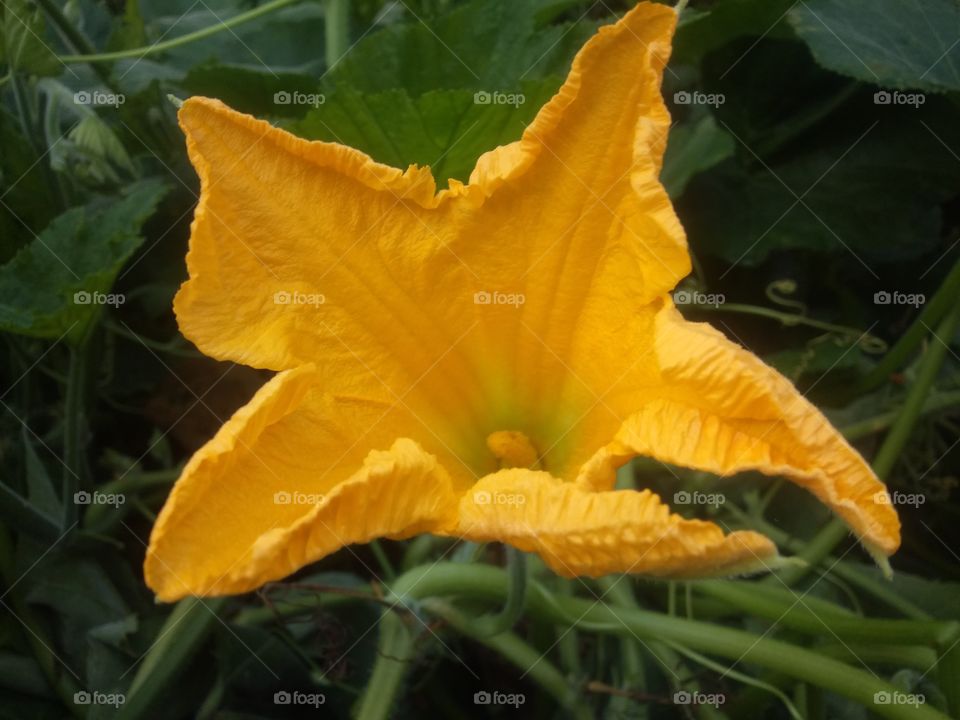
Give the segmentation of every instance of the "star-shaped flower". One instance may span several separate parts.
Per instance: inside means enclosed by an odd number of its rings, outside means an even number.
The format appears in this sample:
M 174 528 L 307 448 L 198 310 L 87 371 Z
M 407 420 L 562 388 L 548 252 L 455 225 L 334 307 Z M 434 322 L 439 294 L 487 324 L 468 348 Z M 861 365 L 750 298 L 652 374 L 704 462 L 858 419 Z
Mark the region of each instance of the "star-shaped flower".
M 243 592 L 280 578 L 349 544 L 428 533 L 503 542 L 540 555 L 554 571 L 567 576 L 627 572 L 666 577 L 721 575 L 758 569 L 777 557 L 772 541 L 752 531 L 726 533 L 713 523 L 679 517 L 651 491 L 613 491 L 616 468 L 637 455 L 724 475 L 750 470 L 786 477 L 809 490 L 839 515 L 874 554 L 884 558 L 899 547 L 899 520 L 890 505 L 874 501 L 885 489 L 864 461 L 786 379 L 706 324 L 685 322 L 667 294 L 691 269 L 684 234 L 658 176 L 670 121 L 659 89 L 676 13 L 663 5 L 641 4 L 615 24 L 604 28 L 578 53 L 566 82 L 516 142 L 482 155 L 468 182 L 437 192 L 429 168 L 394 169 L 344 145 L 305 141 L 207 98 L 191 98 L 179 112 L 201 188 L 187 260 L 189 277 L 176 296 L 175 309 L 182 333 L 212 357 L 278 372 L 187 464 L 154 528 L 146 561 L 146 580 L 160 599 Z

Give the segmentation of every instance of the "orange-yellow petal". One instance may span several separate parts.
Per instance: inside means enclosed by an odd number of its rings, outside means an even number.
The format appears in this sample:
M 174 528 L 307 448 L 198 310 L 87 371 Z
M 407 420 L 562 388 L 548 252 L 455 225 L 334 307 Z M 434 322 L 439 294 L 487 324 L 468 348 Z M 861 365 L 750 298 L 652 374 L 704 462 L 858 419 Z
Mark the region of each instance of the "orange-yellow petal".
M 460 501 L 458 536 L 477 541 L 502 541 L 527 552 L 537 552 L 558 575 L 596 577 L 613 573 L 630 573 L 661 577 L 701 577 L 734 575 L 774 568 L 779 562 L 776 547 L 767 537 L 746 530 L 726 534 L 715 524 L 699 520 L 687 520 L 673 513 L 651 491 L 590 491 L 574 483 L 563 482 L 545 472 L 507 468 L 478 482 Z
M 872 552 L 888 555 L 896 551 L 900 541 L 898 516 L 890 504 L 878 503 L 875 498 L 886 493 L 884 485 L 860 456 L 809 401 L 784 377 L 707 324 L 686 322 L 669 300 L 656 317 L 653 354 L 660 376 L 656 385 L 636 390 L 635 411 L 627 417 L 612 443 L 599 452 L 583 467 L 579 481 L 589 487 L 604 489 L 612 487 L 615 468 L 636 454 L 653 457 L 662 461 L 724 475 L 751 470 L 785 477 L 810 491 L 837 513 Z
M 417 428 L 403 410 L 382 402 L 323 394 L 314 368 L 307 366 L 277 374 L 189 461 L 154 526 L 145 563 L 145 579 L 160 600 L 171 601 L 189 594 L 214 595 L 243 592 L 280 578 L 344 546 L 381 537 L 403 537 L 450 525 L 455 517 L 456 499 L 451 480 L 436 458 L 411 439 L 396 439 L 396 433 Z

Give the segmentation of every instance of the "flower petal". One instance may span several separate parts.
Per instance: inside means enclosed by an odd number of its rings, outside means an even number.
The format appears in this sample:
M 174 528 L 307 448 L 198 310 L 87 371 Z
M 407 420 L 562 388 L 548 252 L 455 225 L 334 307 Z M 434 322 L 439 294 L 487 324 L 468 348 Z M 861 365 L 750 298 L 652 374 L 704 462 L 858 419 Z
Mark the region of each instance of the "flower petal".
M 256 393 L 187 464 L 154 526 L 145 563 L 145 578 L 160 600 L 171 601 L 188 594 L 213 595 L 243 592 L 284 576 L 348 544 L 366 542 L 379 536 L 404 537 L 454 523 L 456 499 L 450 478 L 434 456 L 410 439 L 394 439 L 417 425 L 403 410 L 382 402 L 331 396 L 320 392 L 316 370 L 307 366 L 279 373 Z M 371 446 L 391 449 L 367 453 Z
M 562 276 L 572 285 L 550 288 L 561 305 L 577 300 L 571 280 L 588 284 L 594 269 L 605 265 L 608 272 L 621 274 L 622 298 L 635 307 L 673 288 L 691 270 L 684 234 L 659 177 L 671 121 L 661 95 L 661 82 L 677 17 L 670 7 L 642 2 L 616 23 L 602 28 L 582 47 L 562 88 L 539 112 L 519 141 L 482 155 L 471 177 L 468 188 L 489 196 L 485 213 L 504 212 L 515 218 L 514 231 L 526 259 L 525 274 L 534 262 L 536 278 Z M 610 251 L 619 255 L 616 263 L 603 263 Z
M 669 300 L 656 317 L 654 353 L 661 377 L 657 385 L 637 389 L 633 396 L 636 411 L 625 420 L 614 441 L 593 457 L 582 469 L 579 482 L 602 490 L 613 486 L 615 468 L 634 455 L 646 455 L 666 462 L 725 475 L 751 470 L 786 477 L 812 492 L 844 520 L 871 551 L 887 555 L 896 551 L 900 541 L 898 516 L 886 499 L 886 489 L 864 460 L 813 405 L 804 398 L 787 379 L 707 324 L 686 322 Z
M 537 552 L 549 567 L 562 576 L 600 576 L 612 573 L 630 573 L 662 577 L 728 576 L 769 569 L 779 564 L 776 547 L 769 539 L 751 531 L 738 531 L 727 535 L 715 524 L 699 520 L 687 520 L 673 513 L 650 490 L 593 492 L 575 484 L 561 481 L 544 472 L 510 468 L 484 478 L 460 500 L 460 523 L 456 534 L 475 541 L 503 541 L 527 552 Z

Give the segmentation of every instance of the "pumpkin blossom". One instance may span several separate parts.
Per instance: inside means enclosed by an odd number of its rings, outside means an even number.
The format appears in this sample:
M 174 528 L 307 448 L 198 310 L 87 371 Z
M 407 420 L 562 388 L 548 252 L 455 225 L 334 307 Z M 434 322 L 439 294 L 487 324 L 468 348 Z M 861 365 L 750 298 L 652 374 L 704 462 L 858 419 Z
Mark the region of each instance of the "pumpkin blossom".
M 764 569 L 778 560 L 775 544 L 760 534 L 682 518 L 651 491 L 613 490 L 616 468 L 639 455 L 724 476 L 751 470 L 787 478 L 808 490 L 841 517 L 875 557 L 882 560 L 899 546 L 899 522 L 881 483 L 863 459 L 789 381 L 708 325 L 684 321 L 668 294 L 691 269 L 684 233 L 659 178 L 670 120 L 659 90 L 677 16 L 669 7 L 643 3 L 591 39 L 578 54 L 567 79 L 517 141 L 482 155 L 466 184 L 453 180 L 439 193 L 429 168 L 413 166 L 402 172 L 341 144 L 306 141 L 205 97 L 185 101 L 178 114 L 201 185 L 187 259 L 189 276 L 174 301 L 180 329 L 205 355 L 277 372 L 186 465 L 154 527 L 145 564 L 146 581 L 161 600 L 246 592 L 351 544 L 430 533 L 479 541 L 500 541 L 539 555 L 558 574 L 570 576 L 628 572 L 663 578 L 728 575 Z

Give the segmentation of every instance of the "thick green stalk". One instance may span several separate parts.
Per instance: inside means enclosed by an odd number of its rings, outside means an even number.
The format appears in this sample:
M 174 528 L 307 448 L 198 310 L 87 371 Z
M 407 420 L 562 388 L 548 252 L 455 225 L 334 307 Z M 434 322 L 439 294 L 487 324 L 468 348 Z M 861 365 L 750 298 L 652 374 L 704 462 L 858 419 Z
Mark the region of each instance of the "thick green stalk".
M 526 604 L 527 572 L 526 554 L 508 545 L 506 551 L 509 582 L 506 602 L 500 612 L 494 615 L 477 618 L 473 620 L 473 626 L 478 634 L 483 634 L 491 637 L 507 631 L 513 628 L 522 616 Z
M 880 638 L 887 644 L 948 646 L 960 637 L 960 623 L 953 621 L 924 621 L 865 618 L 854 614 L 841 607 L 814 597 L 808 597 L 800 600 L 791 593 L 758 583 L 742 583 L 726 581 L 703 581 L 694 585 L 698 591 L 726 602 L 750 614 L 771 620 L 782 626 L 808 634 L 822 636 L 825 632 L 841 641 L 870 642 Z
M 806 649 L 744 631 L 632 608 L 615 608 L 584 599 L 551 595 L 538 584 L 531 584 L 528 590 L 527 610 L 531 615 L 560 624 L 577 623 L 581 628 L 617 635 L 634 635 L 640 639 L 678 643 L 694 651 L 728 658 L 788 675 L 796 679 L 834 692 L 871 709 L 875 715 L 893 720 L 947 720 L 946 716 L 931 707 L 874 703 L 875 693 L 897 692 L 897 688 L 871 674 Z M 397 587 L 415 588 L 418 597 L 450 597 L 463 596 L 495 602 L 502 602 L 507 592 L 507 576 L 502 570 L 490 566 L 439 563 L 410 571 L 397 580 Z M 399 663 L 385 653 L 392 647 L 387 637 L 377 660 L 372 680 L 365 697 L 375 697 L 384 714 L 388 712 L 400 683 L 406 662 Z M 374 684 L 386 664 L 393 664 L 391 686 Z M 362 720 L 373 720 L 387 715 L 361 715 Z
M 164 694 L 171 692 L 171 685 L 180 671 L 184 669 L 191 656 L 200 648 L 217 621 L 217 614 L 226 602 L 224 598 L 204 599 L 190 597 L 180 601 L 167 618 L 157 637 L 156 641 L 142 661 L 126 695 L 126 701 L 117 715 L 118 720 L 131 720 L 156 717 Z
M 147 46 L 125 50 L 103 53 L 60 56 L 60 60 L 65 63 L 85 63 L 108 62 L 131 58 L 140 58 L 159 53 L 194 42 L 201 40 L 223 31 L 228 30 L 299 1 L 300 0 L 272 0 L 272 1 L 226 20 L 179 37 Z
M 345 55 L 349 48 L 349 27 L 350 5 L 349 0 L 327 0 L 325 12 L 325 55 L 327 72 Z
M 900 415 L 901 409 L 896 409 L 860 421 L 841 428 L 841 432 L 849 441 L 855 441 L 887 429 L 892 426 Z M 956 390 L 933 394 L 927 398 L 921 411 L 921 416 L 935 413 L 960 404 L 960 391 Z
M 937 324 L 951 308 L 955 307 L 960 296 L 960 259 L 953 267 L 931 300 L 925 304 L 924 308 L 907 331 L 855 388 L 853 392 L 854 397 L 870 391 L 885 383 L 893 372 L 900 368 L 927 335 L 931 326 Z
M 84 440 L 87 434 L 86 391 L 88 372 L 87 363 L 89 343 L 82 341 L 70 348 L 70 359 L 65 401 L 64 420 L 63 496 L 63 529 L 67 530 L 77 524 L 79 509 L 74 497 L 80 487 L 84 473 Z

